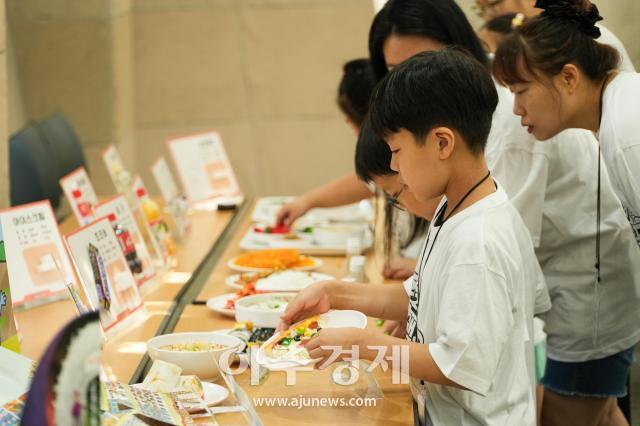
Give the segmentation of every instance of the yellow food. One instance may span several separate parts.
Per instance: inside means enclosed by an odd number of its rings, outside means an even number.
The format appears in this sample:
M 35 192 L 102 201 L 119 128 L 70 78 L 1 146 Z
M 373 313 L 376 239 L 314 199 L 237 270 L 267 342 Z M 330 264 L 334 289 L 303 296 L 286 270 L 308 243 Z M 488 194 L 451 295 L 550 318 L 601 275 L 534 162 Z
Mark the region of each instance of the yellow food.
M 184 352 L 196 352 L 214 350 L 218 350 L 223 349 L 229 347 L 226 345 L 208 342 L 191 342 L 189 343 L 178 343 L 162 346 L 161 345 L 160 349 L 164 350 Z
M 245 253 L 241 255 L 236 259 L 235 263 L 240 266 L 255 268 L 282 269 L 311 266 L 315 265 L 313 259 L 306 256 L 301 256 L 298 250 L 288 249 L 272 249 Z

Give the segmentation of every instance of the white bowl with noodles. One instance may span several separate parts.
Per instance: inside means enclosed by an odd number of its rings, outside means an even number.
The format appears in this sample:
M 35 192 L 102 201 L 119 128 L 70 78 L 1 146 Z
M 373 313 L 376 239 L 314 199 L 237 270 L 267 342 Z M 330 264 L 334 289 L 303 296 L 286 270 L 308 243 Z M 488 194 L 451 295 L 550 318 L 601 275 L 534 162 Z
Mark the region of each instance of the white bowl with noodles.
M 154 337 L 147 342 L 147 352 L 152 360 L 162 360 L 176 365 L 183 369 L 181 375 L 195 375 L 202 379 L 216 379 L 219 374 L 218 363 L 227 359 L 230 363 L 234 358 L 234 353 L 242 350 L 245 344 L 240 339 L 226 334 L 213 332 L 185 332 L 161 335 Z M 207 344 L 211 346 L 207 350 Z
M 283 314 L 287 304 L 296 296 L 296 293 L 263 293 L 244 297 L 235 301 L 235 317 L 237 322 L 242 322 L 249 321 L 258 327 L 264 327 L 275 328 L 279 324 L 281 315 Z

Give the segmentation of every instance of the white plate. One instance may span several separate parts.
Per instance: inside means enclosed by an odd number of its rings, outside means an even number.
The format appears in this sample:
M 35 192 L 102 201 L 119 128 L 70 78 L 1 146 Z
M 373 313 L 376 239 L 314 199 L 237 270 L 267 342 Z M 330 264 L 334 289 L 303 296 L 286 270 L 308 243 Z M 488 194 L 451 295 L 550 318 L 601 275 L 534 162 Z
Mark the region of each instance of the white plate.
M 225 400 L 229 396 L 229 392 L 226 388 L 219 385 L 207 382 L 202 382 L 204 393 L 204 402 L 209 406 L 214 406 Z
M 270 271 L 270 268 L 256 268 L 241 266 L 235 264 L 237 257 L 234 257 L 227 262 L 227 265 L 230 269 L 241 272 L 261 272 Z M 297 268 L 291 268 L 299 271 L 311 271 L 316 269 L 320 267 L 323 263 L 321 259 L 315 257 L 311 257 L 315 264 L 309 266 Z
M 226 309 L 225 306 L 228 300 L 236 297 L 235 293 L 229 293 L 213 297 L 207 300 L 206 306 L 211 310 L 226 316 L 235 317 L 235 309 Z
M 344 328 L 348 327 L 365 328 L 367 324 L 367 318 L 362 312 L 351 310 L 336 310 L 325 313 L 320 316 L 325 323 L 325 328 Z M 318 360 L 309 359 L 303 360 L 288 360 L 274 359 L 267 356 L 264 350 L 266 346 L 275 340 L 279 339 L 281 333 L 276 333 L 268 340 L 262 344 L 258 351 L 256 358 L 258 364 L 263 366 L 271 370 L 285 370 L 291 368 L 315 364 Z
M 374 214 L 374 210 L 372 204 L 369 200 L 364 200 L 357 203 L 333 208 L 316 208 L 312 209 L 300 218 L 296 220 L 296 225 L 300 227 L 313 226 L 321 223 L 334 222 L 364 222 L 373 220 Z M 252 214 L 252 221 L 273 224 L 277 213 L 282 206 L 288 202 L 293 201 L 296 197 L 288 196 L 278 196 L 274 197 L 263 197 L 258 200 Z
M 307 284 L 302 286 L 293 284 L 289 285 L 285 285 L 274 280 L 273 276 L 277 274 L 286 273 L 296 274 L 298 273 L 306 275 L 309 274 L 314 283 L 316 282 L 335 279 L 335 277 L 330 275 L 316 272 L 288 271 L 284 271 L 275 273 L 267 277 L 258 279 L 256 286 L 256 290 L 268 292 L 297 292 L 301 290 L 312 283 Z M 237 289 L 242 289 L 244 286 L 238 282 L 242 274 L 235 274 L 230 276 L 225 280 L 225 284 L 230 287 Z
M 331 256 L 344 255 L 346 252 L 346 243 L 342 244 L 338 242 L 331 244 L 320 244 L 312 233 L 308 236 L 297 240 L 288 240 L 279 235 L 265 237 L 265 236 L 255 232 L 250 227 L 240 241 L 240 248 L 245 251 L 254 251 L 268 249 L 278 249 L 282 248 L 297 249 L 301 254 L 310 255 Z M 364 232 L 364 236 L 362 240 L 362 250 L 367 250 L 373 246 L 374 240 L 372 231 L 367 227 Z

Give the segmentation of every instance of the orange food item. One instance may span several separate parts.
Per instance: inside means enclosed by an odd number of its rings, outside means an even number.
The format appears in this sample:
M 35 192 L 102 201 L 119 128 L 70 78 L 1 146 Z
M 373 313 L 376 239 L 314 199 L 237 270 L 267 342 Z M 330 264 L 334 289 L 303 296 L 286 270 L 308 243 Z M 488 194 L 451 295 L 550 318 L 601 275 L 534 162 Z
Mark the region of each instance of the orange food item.
M 255 268 L 282 269 L 310 266 L 314 264 L 313 259 L 305 256 L 301 256 L 298 250 L 290 249 L 271 249 L 259 251 L 244 253 L 237 258 L 235 263 L 240 266 Z
M 243 297 L 249 296 L 251 295 L 265 293 L 262 291 L 255 290 L 255 286 L 258 276 L 254 281 L 246 283 L 243 288 L 235 293 L 234 297 L 229 299 L 225 305 L 225 309 L 235 309 L 235 302 L 239 299 Z

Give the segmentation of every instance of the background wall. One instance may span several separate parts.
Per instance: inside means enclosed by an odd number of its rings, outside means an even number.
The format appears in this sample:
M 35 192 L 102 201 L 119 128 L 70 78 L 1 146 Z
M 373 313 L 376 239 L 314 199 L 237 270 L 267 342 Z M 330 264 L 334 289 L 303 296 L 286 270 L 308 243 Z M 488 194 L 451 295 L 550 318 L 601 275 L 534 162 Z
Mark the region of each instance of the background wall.
M 8 131 L 7 127 L 8 117 L 7 71 L 6 60 L 6 26 L 5 7 L 4 0 L 0 0 L 0 152 L 5 153 L 4 155 L 0 155 L 0 208 L 6 207 L 9 203 L 8 154 Z
M 0 49 L 0 133 L 9 121 L 9 131 L 14 132 L 28 121 L 41 119 L 55 111 L 65 112 L 77 130 L 88 155 L 92 177 L 100 194 L 113 192 L 99 153 L 110 143 L 116 143 L 130 169 L 140 171 L 150 189 L 156 189 L 148 167 L 160 155 L 168 156 L 164 142 L 169 138 L 212 129 L 220 130 L 244 191 L 251 194 L 292 194 L 301 192 L 351 169 L 355 137 L 335 105 L 335 94 L 344 61 L 366 55 L 367 32 L 374 13 L 371 0 L 6 0 L 9 33 L 6 51 L 4 35 Z M 640 2 L 632 0 L 598 1 L 606 25 L 622 39 L 640 69 L 640 45 L 636 43 L 639 31 L 630 16 L 640 17 Z M 472 0 L 459 1 L 476 27 L 481 23 L 471 12 Z

